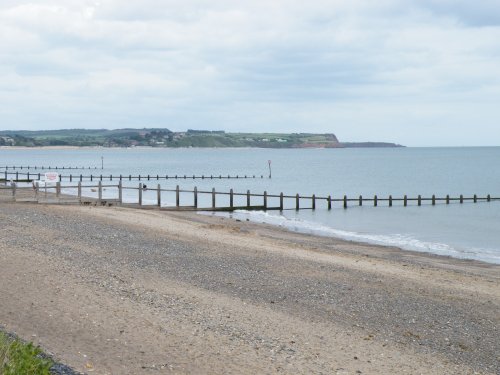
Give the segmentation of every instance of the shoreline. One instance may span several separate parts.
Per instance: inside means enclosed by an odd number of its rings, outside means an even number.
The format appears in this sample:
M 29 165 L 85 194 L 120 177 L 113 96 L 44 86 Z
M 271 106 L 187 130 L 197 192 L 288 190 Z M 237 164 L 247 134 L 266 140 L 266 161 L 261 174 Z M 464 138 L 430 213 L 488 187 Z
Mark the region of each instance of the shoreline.
M 161 368 L 176 373 L 267 373 L 279 371 L 292 374 L 326 373 L 353 374 L 357 373 L 494 374 L 500 370 L 495 353 L 499 353 L 500 266 L 476 261 L 463 260 L 292 232 L 269 225 L 189 213 L 141 210 L 113 207 L 53 206 L 0 203 L 1 234 L 0 259 L 4 267 L 0 277 L 0 324 L 26 338 L 32 338 L 59 360 L 77 370 L 99 373 L 146 374 Z

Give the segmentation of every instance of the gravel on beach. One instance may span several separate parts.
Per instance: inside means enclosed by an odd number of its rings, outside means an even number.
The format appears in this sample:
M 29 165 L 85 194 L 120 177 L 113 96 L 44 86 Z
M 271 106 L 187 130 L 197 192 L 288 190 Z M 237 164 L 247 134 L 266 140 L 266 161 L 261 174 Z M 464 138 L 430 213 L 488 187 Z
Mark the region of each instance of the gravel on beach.
M 32 338 L 61 361 L 80 371 L 105 374 L 194 373 L 339 373 L 421 373 L 500 374 L 500 266 L 406 252 L 395 249 L 290 233 L 267 226 L 235 222 L 227 219 L 116 208 L 88 207 L 56 207 L 0 203 L 0 263 L 4 277 L 0 276 L 0 323 L 25 338 Z

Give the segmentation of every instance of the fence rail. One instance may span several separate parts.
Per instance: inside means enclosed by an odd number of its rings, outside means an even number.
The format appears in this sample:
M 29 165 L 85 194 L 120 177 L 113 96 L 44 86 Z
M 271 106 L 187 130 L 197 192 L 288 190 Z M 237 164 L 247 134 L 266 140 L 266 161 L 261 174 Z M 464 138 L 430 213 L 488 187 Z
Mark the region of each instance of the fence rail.
M 216 191 L 215 188 L 208 190 L 198 190 L 197 186 L 190 190 L 181 189 L 178 184 L 175 189 L 165 189 L 159 184 L 155 187 L 146 187 L 141 182 L 136 186 L 124 186 L 121 180 L 116 184 L 104 184 L 100 180 L 97 184 L 84 184 L 80 182 L 76 185 L 64 185 L 59 182 L 51 186 L 21 187 L 14 183 L 9 186 L 0 187 L 4 191 L 10 191 L 10 195 L 14 201 L 48 203 L 71 203 L 105 205 L 111 205 L 116 204 L 140 208 L 147 208 L 156 207 L 161 209 L 188 210 L 231 211 L 238 209 L 253 210 L 316 210 L 321 203 L 324 208 L 330 210 L 336 206 L 346 209 L 350 206 L 363 206 L 366 202 L 376 207 L 382 202 L 391 207 L 397 202 L 401 202 L 405 207 L 414 201 L 419 207 L 428 202 L 432 205 L 470 202 L 486 202 L 499 201 L 500 197 L 493 197 L 489 194 L 485 196 L 476 195 L 452 197 L 448 195 L 444 197 L 423 197 L 419 195 L 415 197 L 394 197 L 390 195 L 386 198 L 375 196 L 350 198 L 346 195 L 340 197 L 311 195 L 311 196 L 276 194 L 269 194 L 265 191 L 261 194 L 251 193 L 249 189 L 245 192 L 234 192 L 232 188 L 226 192 Z M 163 205 L 163 193 L 175 193 L 175 205 Z M 145 194 L 155 193 L 154 204 L 147 204 L 144 199 Z M 128 190 L 135 193 L 127 195 L 135 197 L 133 202 L 125 202 L 124 195 Z M 181 205 L 181 196 L 186 202 L 186 197 L 193 204 Z M 206 196 L 205 205 L 200 204 L 200 196 Z M 62 193 L 62 189 L 73 190 L 74 194 Z M 225 197 L 226 204 L 220 204 L 218 197 Z M 113 190 L 113 195 L 109 197 L 109 190 Z M 104 197 L 104 190 L 108 196 Z M 235 201 L 239 198 L 240 204 Z

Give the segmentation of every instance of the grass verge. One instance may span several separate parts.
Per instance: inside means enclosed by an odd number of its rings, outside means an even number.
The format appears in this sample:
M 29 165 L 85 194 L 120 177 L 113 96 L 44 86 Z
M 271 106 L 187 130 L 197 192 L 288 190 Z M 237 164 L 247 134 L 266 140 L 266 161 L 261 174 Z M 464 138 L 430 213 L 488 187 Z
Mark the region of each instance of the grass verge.
M 13 338 L 2 332 L 0 332 L 0 375 L 17 375 L 21 374 L 30 375 L 50 375 L 49 369 L 54 363 L 50 360 L 41 356 L 42 352 L 40 348 L 36 347 L 31 343 L 25 343 L 17 339 Z

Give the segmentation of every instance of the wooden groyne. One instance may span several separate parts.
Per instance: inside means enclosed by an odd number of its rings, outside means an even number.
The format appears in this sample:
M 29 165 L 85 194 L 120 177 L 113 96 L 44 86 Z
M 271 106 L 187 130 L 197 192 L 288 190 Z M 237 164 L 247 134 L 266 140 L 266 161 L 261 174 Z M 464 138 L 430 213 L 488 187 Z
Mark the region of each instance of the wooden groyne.
M 98 169 L 97 165 L 93 167 L 87 166 L 89 167 L 81 166 L 82 167 L 76 166 L 42 166 L 0 166 L 0 169 L 3 169 L 7 171 L 10 170 L 47 170 L 45 171 L 54 170 L 85 170 Z
M 193 179 L 213 179 L 263 179 L 264 175 L 216 175 L 212 174 L 192 175 L 183 174 L 167 175 L 161 175 L 157 174 L 153 175 L 149 174 L 145 175 L 106 175 L 100 174 L 94 175 L 72 174 L 64 175 L 59 173 L 59 181 L 62 182 L 63 180 L 71 182 L 96 181 L 134 181 L 169 180 L 173 179 L 177 180 L 182 179 L 186 180 Z M 20 171 L 10 172 L 5 171 L 3 174 L 3 181 L 23 182 L 35 180 L 40 180 L 44 177 L 42 173 L 18 172 Z
M 234 192 L 232 188 L 226 192 L 216 191 L 214 187 L 210 190 L 199 190 L 196 186 L 191 190 L 181 189 L 178 184 L 175 189 L 162 188 L 160 183 L 153 187 L 140 183 L 136 186 L 126 186 L 120 181 L 116 184 L 104 184 L 100 181 L 96 184 L 90 184 L 64 185 L 59 182 L 51 186 L 21 187 L 14 183 L 9 186 L 0 187 L 4 194 L 14 201 L 23 202 L 54 203 L 71 203 L 105 205 L 121 205 L 139 208 L 157 208 L 169 210 L 197 210 L 220 211 L 249 210 L 315 210 L 321 208 L 329 210 L 337 207 L 346 209 L 351 206 L 358 206 L 369 205 L 375 207 L 384 205 L 390 207 L 397 204 L 406 207 L 411 205 L 415 206 L 473 202 L 473 203 L 499 201 L 500 197 L 493 197 L 489 194 L 485 196 L 480 196 L 476 194 L 469 196 L 462 195 L 453 197 L 449 195 L 438 197 L 434 195 L 427 197 L 420 196 L 410 197 L 406 195 L 402 197 L 380 197 L 376 195 L 372 197 L 359 196 L 351 199 L 346 195 L 340 197 L 311 195 L 307 196 L 301 195 L 269 194 L 265 191 L 261 194 L 251 193 L 249 189 L 245 192 Z M 170 205 L 164 205 L 165 194 L 170 194 Z M 125 202 L 124 195 L 135 197 L 133 202 Z M 145 199 L 145 194 L 149 195 L 148 204 Z M 61 193 L 64 188 L 66 195 Z M 155 199 L 150 199 L 152 193 Z

